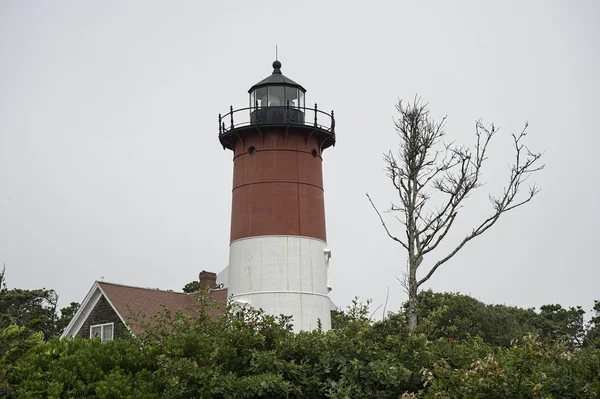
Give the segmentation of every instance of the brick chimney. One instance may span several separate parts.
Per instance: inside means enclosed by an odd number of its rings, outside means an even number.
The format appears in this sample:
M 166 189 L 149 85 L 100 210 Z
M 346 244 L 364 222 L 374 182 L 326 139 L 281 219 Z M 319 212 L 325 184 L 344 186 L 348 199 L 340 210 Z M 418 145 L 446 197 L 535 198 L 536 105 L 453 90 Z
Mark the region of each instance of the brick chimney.
M 215 289 L 217 285 L 216 283 L 217 275 L 216 273 L 210 272 L 203 270 L 199 275 L 199 279 L 200 289 Z

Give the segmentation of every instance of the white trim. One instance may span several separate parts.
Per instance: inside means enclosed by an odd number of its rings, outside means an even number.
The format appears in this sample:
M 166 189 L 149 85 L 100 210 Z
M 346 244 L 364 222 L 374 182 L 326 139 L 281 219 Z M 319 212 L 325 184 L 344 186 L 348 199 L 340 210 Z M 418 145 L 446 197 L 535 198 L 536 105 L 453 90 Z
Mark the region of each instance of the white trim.
M 61 334 L 60 339 L 67 338 L 73 338 L 78 334 L 80 330 L 99 300 L 102 296 L 106 299 L 110 306 L 119 317 L 129 332 L 133 334 L 132 330 L 102 289 L 98 281 L 95 281 L 90 290 L 84 299 L 79 308 L 62 334 Z
M 317 238 L 308 236 L 294 235 L 261 235 L 257 236 L 252 236 L 240 238 L 230 242 L 230 245 L 236 242 L 252 239 L 261 238 L 271 238 L 275 237 L 290 238 L 288 237 L 297 238 L 301 238 L 319 241 L 324 243 L 326 244 L 328 243 L 324 240 Z
M 132 335 L 133 333 L 131 329 L 128 325 L 125 320 L 113 304 L 100 285 L 99 284 L 99 289 L 102 293 L 104 297 L 115 312 L 119 317 L 121 321 L 125 326 Z
M 329 296 L 324 294 L 314 292 L 302 291 L 292 291 L 276 290 L 271 291 L 260 291 L 240 293 L 237 293 L 232 296 L 236 302 L 243 302 L 234 298 L 241 296 L 255 295 L 266 294 L 298 294 L 309 295 L 320 296 L 325 297 L 329 299 Z M 248 303 L 248 301 L 243 301 L 244 303 Z
M 99 295 L 100 291 L 99 290 L 98 282 L 96 281 L 92 286 L 90 290 L 84 299 L 76 313 L 71 320 L 61 335 L 61 339 L 68 337 L 72 338 L 78 333 L 84 322 L 88 317 L 91 312 L 95 306 L 101 295 Z
M 110 341 L 114 340 L 114 334 L 115 330 L 114 326 L 114 322 L 108 322 L 110 323 L 106 323 L 91 325 L 90 328 L 90 339 L 96 338 L 92 336 L 92 329 L 96 327 L 100 327 L 100 338 L 102 342 L 108 342 L 109 340 L 105 340 L 103 336 L 104 330 L 103 326 L 104 327 L 110 325 L 112 328 L 111 338 Z

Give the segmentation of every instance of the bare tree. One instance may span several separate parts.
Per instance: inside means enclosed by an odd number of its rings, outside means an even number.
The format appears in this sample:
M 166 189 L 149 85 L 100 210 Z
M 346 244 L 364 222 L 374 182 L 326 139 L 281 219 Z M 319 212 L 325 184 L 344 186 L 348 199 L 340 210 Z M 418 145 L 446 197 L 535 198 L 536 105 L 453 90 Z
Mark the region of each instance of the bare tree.
M 406 238 L 401 238 L 390 231 L 381 213 L 367 192 L 367 197 L 378 216 L 388 236 L 407 251 L 407 270 L 401 282 L 408 294 L 408 324 L 411 331 L 417 328 L 417 295 L 420 287 L 444 264 L 460 251 L 468 242 L 482 234 L 495 224 L 501 215 L 529 202 L 540 191 L 535 185 L 529 186 L 526 194 L 519 195 L 523 184 L 531 175 L 545 167 L 539 163 L 542 153 L 533 153 L 523 142 L 526 135 L 527 123 L 520 133 L 512 135 L 515 153 L 515 159 L 509 169 L 508 180 L 503 191 L 496 196 L 490 195 L 491 213 L 469 233 L 450 251 L 433 263 L 422 277 L 417 277 L 426 255 L 435 250 L 448 234 L 466 198 L 476 189 L 482 185 L 480 179 L 489 143 L 499 130 L 492 124 L 488 129 L 478 120 L 475 125 L 475 146 L 471 148 L 444 142 L 446 117 L 437 123 L 430 117 L 428 107 L 420 99 L 416 98 L 405 106 L 401 100 L 396 106 L 400 117 L 394 122 L 399 138 L 399 148 L 396 155 L 391 151 L 384 154 L 385 169 L 399 196 L 399 202 L 391 204 L 388 212 L 395 213 L 396 218 L 405 228 Z M 443 199 L 437 206 L 432 204 L 432 192 L 437 192 Z

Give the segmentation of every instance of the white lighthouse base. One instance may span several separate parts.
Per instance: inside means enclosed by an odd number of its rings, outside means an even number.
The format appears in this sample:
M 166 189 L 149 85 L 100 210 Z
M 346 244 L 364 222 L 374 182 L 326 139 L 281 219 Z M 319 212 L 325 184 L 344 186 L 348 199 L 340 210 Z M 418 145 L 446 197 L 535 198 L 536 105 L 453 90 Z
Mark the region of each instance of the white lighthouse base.
M 228 291 L 234 303 L 247 304 L 257 309 L 262 309 L 268 314 L 276 316 L 281 314 L 293 317 L 294 331 L 308 331 L 318 328 L 319 322 L 324 331 L 331 329 L 331 304 L 328 294 L 328 261 L 330 253 L 324 241 L 312 238 L 293 236 L 262 236 L 237 240 L 231 243 L 229 260 Z

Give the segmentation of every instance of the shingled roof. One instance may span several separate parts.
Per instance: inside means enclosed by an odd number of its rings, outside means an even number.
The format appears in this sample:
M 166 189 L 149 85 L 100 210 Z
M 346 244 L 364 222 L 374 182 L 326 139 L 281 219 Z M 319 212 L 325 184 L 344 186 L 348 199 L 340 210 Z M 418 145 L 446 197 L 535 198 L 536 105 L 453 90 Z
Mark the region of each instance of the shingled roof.
M 140 331 L 139 323 L 134 322 L 133 318 L 138 315 L 144 318 L 140 321 L 147 322 L 151 322 L 152 317 L 162 311 L 163 307 L 174 313 L 178 310 L 189 316 L 193 316 L 197 314 L 199 307 L 198 301 L 194 296 L 184 293 L 154 289 L 136 287 L 104 282 L 98 282 L 98 283 L 105 295 L 116 311 L 124 320 L 134 334 L 138 334 Z M 217 293 L 222 293 L 223 289 L 218 291 L 211 291 L 209 294 L 214 300 Z
M 71 337 L 75 336 L 100 298 L 104 297 L 112 307 L 122 321 L 133 334 L 138 334 L 143 331 L 140 324 L 147 323 L 153 324 L 154 320 L 153 316 L 161 312 L 166 307 L 173 315 L 178 310 L 189 316 L 195 316 L 199 309 L 199 302 L 193 295 L 182 293 L 149 288 L 136 287 L 100 281 L 96 281 L 77 312 L 63 333 L 61 337 Z M 217 302 L 217 308 L 210 311 L 212 316 L 217 316 L 222 313 L 227 302 L 227 289 L 211 289 L 208 296 Z

